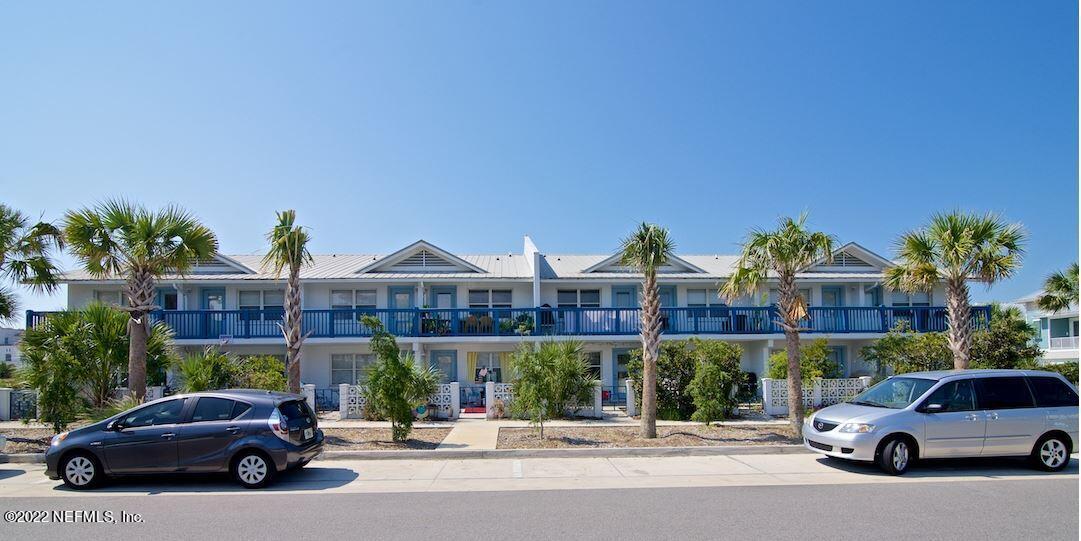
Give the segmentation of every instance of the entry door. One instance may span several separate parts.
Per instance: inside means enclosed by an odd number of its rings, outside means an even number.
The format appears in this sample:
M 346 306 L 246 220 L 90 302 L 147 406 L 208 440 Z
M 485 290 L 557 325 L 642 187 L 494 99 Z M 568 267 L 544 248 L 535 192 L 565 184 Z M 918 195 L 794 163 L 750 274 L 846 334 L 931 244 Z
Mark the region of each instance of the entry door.
M 627 366 L 631 358 L 630 349 L 613 349 L 612 370 L 612 380 L 618 394 L 622 395 L 626 388 L 625 384 L 628 377 L 628 370 Z
M 388 331 L 393 334 L 401 336 L 414 334 L 412 329 L 414 318 L 412 312 L 404 310 L 414 308 L 414 289 L 411 287 L 388 287 L 388 304 L 389 308 L 404 311 L 398 312 L 391 312 Z
M 815 322 L 819 330 L 829 330 L 842 331 L 846 330 L 844 323 L 845 313 L 843 309 L 832 310 L 828 308 L 839 308 L 844 306 L 844 288 L 839 286 L 822 286 L 822 308 L 821 317 L 817 318 Z
M 225 288 L 204 288 L 202 291 L 202 309 L 209 311 L 219 311 L 215 313 L 208 313 L 204 314 L 204 318 L 206 331 L 205 337 L 216 338 L 224 333 L 224 320 L 225 316 L 220 311 L 225 310 Z
M 443 351 L 431 351 L 429 354 L 429 363 L 432 368 L 440 371 L 440 379 L 441 383 L 449 383 L 458 381 L 457 354 L 456 350 L 447 350 Z
M 935 390 L 921 406 L 924 407 L 930 404 L 939 404 L 944 408 L 941 412 L 923 414 L 925 426 L 925 441 L 921 455 L 931 458 L 976 456 L 980 454 L 983 446 L 987 421 L 984 413 L 976 409 L 975 394 L 971 380 L 951 381 Z
M 637 332 L 639 320 L 637 308 L 637 286 L 612 286 L 613 307 L 618 309 L 619 333 L 630 333 Z

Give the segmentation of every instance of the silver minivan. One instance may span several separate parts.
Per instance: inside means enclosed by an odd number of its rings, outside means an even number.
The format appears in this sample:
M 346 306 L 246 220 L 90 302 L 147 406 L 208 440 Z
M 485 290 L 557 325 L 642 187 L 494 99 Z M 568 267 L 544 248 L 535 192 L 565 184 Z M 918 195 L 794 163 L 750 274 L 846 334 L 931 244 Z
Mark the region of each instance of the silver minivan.
M 1049 471 L 1062 470 L 1069 462 L 1071 452 L 1076 452 L 1078 433 L 1078 394 L 1073 385 L 1058 373 L 1030 370 L 958 370 L 910 373 L 891 377 L 869 388 L 850 401 L 824 408 L 807 417 L 804 426 L 804 445 L 811 451 L 849 460 L 874 462 L 890 474 L 903 474 L 917 458 L 952 458 L 990 456 L 1028 456 L 1035 467 Z

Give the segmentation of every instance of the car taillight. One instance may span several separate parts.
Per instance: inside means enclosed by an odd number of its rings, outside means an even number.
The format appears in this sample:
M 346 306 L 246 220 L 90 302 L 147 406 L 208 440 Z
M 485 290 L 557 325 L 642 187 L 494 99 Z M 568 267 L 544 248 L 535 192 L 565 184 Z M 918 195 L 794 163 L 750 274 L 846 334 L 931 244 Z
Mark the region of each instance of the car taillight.
M 274 409 L 268 419 L 268 424 L 271 430 L 276 436 L 285 441 L 289 441 L 289 430 L 287 424 L 287 419 L 282 416 L 277 409 Z

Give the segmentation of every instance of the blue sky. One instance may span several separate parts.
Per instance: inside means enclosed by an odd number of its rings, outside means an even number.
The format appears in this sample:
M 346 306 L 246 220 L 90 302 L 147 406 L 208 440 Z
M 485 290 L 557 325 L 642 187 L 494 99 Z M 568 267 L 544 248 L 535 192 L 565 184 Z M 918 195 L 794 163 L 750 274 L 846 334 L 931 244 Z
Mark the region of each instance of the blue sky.
M 610 252 L 638 220 L 668 225 L 682 252 L 733 253 L 750 226 L 770 226 L 779 215 L 810 211 L 812 225 L 890 256 L 895 236 L 922 223 L 932 212 L 954 208 L 1000 212 L 1032 233 L 1024 268 L 1016 278 L 973 296 L 1009 300 L 1038 288 L 1045 274 L 1076 260 L 1078 243 L 1077 6 L 1075 2 L 488 2 L 451 2 L 190 3 L 152 6 L 142 3 L 6 3 L 0 10 L 0 178 L 3 201 L 36 216 L 58 219 L 65 210 L 119 195 L 153 206 L 174 202 L 191 209 L 218 233 L 224 253 L 258 253 L 277 209 L 294 208 L 313 233 L 315 252 L 387 253 L 421 237 L 462 254 L 518 251 L 526 233 L 546 252 Z M 26 308 L 60 307 L 63 297 L 25 296 Z

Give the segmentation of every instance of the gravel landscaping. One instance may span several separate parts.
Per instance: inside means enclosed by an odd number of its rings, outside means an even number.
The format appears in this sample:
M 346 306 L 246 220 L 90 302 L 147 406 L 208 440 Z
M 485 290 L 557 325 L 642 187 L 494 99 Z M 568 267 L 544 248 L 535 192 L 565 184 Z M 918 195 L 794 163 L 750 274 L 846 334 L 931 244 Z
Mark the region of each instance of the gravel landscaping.
M 642 439 L 638 437 L 639 431 L 638 427 L 623 426 L 615 427 L 546 427 L 544 440 L 539 437 L 537 430 L 530 428 L 500 428 L 497 449 L 559 448 L 665 447 L 792 444 L 799 443 L 788 426 L 721 426 L 687 425 L 683 426 L 657 426 L 657 439 Z
M 410 439 L 402 443 L 392 442 L 390 428 L 324 428 L 326 451 L 359 450 L 396 450 L 435 449 L 450 432 L 450 428 L 417 428 L 412 431 Z M 41 453 L 46 450 L 54 433 L 53 430 L 40 428 L 16 428 L 14 429 L 0 429 L 0 433 L 7 437 L 7 444 L 3 450 L 4 454 L 29 453 Z

